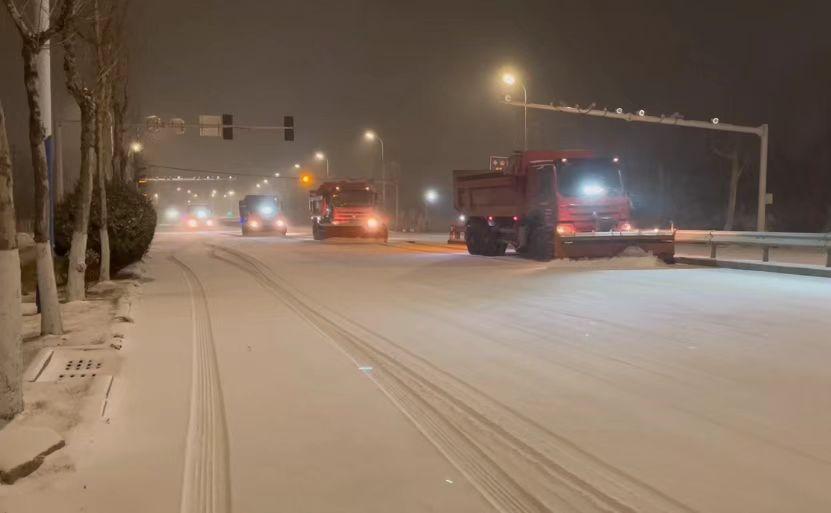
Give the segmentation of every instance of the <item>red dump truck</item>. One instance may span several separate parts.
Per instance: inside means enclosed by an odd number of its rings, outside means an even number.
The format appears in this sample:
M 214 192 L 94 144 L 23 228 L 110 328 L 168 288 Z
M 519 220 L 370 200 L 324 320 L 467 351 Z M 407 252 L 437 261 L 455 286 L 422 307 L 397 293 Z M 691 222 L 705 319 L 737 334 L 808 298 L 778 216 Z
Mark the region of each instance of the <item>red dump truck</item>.
M 388 241 L 388 226 L 378 207 L 378 195 L 371 182 L 363 180 L 340 180 L 322 183 L 316 190 L 310 192 L 309 202 L 313 225 L 313 239 L 318 240 L 334 237 L 373 238 Z
M 509 244 L 519 253 L 540 260 L 555 258 L 591 258 L 616 256 L 631 247 L 640 248 L 666 261 L 672 261 L 674 250 L 674 233 L 670 230 L 639 230 L 634 227 L 631 218 L 631 203 L 626 193 L 619 159 L 615 157 L 598 157 L 588 151 L 572 150 L 568 151 L 528 151 L 515 153 L 504 170 L 498 172 L 458 170 L 453 173 L 453 202 L 465 223 L 464 231 L 467 248 L 470 254 L 493 256 L 504 254 Z

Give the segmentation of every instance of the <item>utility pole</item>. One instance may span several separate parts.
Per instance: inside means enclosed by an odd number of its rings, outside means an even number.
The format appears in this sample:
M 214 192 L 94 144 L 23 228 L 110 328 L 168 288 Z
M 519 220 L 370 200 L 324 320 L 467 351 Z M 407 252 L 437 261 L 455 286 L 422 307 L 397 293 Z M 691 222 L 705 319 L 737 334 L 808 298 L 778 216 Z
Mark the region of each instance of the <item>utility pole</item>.
M 647 115 L 644 110 L 640 110 L 636 113 L 626 113 L 620 108 L 613 111 L 594 109 L 582 109 L 578 107 L 559 106 L 542 104 L 530 104 L 526 102 L 514 102 L 507 97 L 503 102 L 511 106 L 534 109 L 614 119 L 632 122 L 657 124 L 671 126 L 698 128 L 709 130 L 753 134 L 760 138 L 760 162 L 757 205 L 757 231 L 762 232 L 766 231 L 767 177 L 769 133 L 768 125 L 749 126 L 721 123 L 718 118 L 713 118 L 709 121 L 686 120 L 678 117 L 653 116 Z

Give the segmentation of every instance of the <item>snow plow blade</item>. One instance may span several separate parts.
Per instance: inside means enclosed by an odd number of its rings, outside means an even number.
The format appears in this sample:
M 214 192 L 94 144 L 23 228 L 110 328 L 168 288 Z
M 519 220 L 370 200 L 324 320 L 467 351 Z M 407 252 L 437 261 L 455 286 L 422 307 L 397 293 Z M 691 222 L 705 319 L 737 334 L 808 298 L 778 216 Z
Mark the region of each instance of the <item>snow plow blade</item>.
M 638 248 L 666 262 L 672 262 L 674 257 L 674 231 L 668 230 L 649 230 L 645 231 L 615 232 L 601 232 L 581 233 L 564 236 L 557 235 L 555 245 L 555 258 L 610 258 L 624 253 L 628 248 Z

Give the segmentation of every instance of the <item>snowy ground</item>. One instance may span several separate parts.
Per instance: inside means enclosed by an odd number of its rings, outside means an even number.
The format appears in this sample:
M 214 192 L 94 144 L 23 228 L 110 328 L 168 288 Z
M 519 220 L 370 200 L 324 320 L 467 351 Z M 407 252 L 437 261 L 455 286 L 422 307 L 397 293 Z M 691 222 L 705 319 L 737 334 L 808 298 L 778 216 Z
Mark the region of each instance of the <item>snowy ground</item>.
M 822 512 L 831 511 L 831 394 L 830 281 L 822 278 L 664 265 L 646 257 L 602 261 L 537 263 L 514 257 L 472 257 L 439 235 L 394 237 L 389 244 L 348 241 L 315 242 L 307 235 L 242 238 L 231 232 L 158 234 L 132 332 L 110 398 L 108 420 L 88 427 L 89 450 L 69 470 L 42 487 L 0 498 L 1 512 L 43 511 L 60 503 L 62 511 L 148 511 L 201 510 L 252 512 L 546 511 L 559 512 Z

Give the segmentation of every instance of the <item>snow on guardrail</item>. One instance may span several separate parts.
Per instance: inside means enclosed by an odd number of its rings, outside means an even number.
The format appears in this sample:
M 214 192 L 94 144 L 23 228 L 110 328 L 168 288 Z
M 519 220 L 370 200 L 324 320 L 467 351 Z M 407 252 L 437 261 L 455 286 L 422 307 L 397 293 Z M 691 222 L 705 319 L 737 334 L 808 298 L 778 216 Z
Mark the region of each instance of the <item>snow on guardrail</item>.
M 703 244 L 710 247 L 710 258 L 717 259 L 717 251 L 719 246 L 745 246 L 762 248 L 762 262 L 768 262 L 770 258 L 770 248 L 811 248 L 826 252 L 826 267 L 831 267 L 831 233 L 803 233 L 781 232 L 752 232 L 730 231 L 682 230 L 677 230 L 675 236 L 675 243 L 680 244 Z

